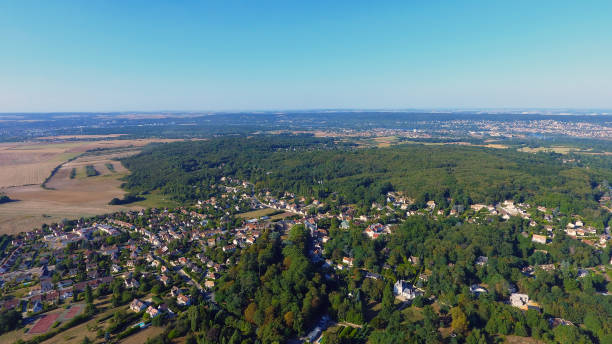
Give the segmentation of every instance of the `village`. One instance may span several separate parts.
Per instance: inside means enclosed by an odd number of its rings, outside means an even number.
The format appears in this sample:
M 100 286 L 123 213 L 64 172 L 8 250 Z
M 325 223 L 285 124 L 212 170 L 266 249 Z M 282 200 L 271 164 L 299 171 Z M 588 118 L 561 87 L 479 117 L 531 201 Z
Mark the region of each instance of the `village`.
M 428 216 L 434 218 L 456 217 L 468 223 L 484 223 L 494 216 L 506 220 L 516 217 L 528 222 L 529 232 L 522 233 L 545 255 L 547 246 L 560 233 L 598 249 L 605 248 L 610 240 L 610 228 L 596 228 L 574 215 L 560 217 L 557 210 L 508 200 L 499 204 L 473 204 L 468 208 L 458 204 L 443 209 L 431 199 L 420 209 L 414 207 L 414 200 L 398 192 L 388 192 L 384 203 L 373 203 L 370 210 L 358 209 L 350 205 L 336 205 L 337 213 L 332 213 L 329 206 L 315 199 L 309 199 L 288 193 L 255 192 L 251 183 L 224 177 L 214 188 L 217 192 L 215 197 L 197 201 L 193 206 L 173 209 L 150 209 L 112 214 L 44 226 L 38 230 L 19 234 L 10 242 L 8 255 L 0 262 L 1 309 L 19 311 L 29 325 L 28 336 L 45 334 L 58 324 L 68 322 L 86 311 L 85 299 L 111 297 L 113 306 L 127 305 L 136 316 L 128 317 L 130 324 L 124 332 L 147 327 L 185 311 L 194 300 L 215 303 L 214 294 L 216 283 L 240 258 L 240 250 L 255 243 L 264 231 L 276 231 L 284 238 L 292 227 L 302 224 L 308 231 L 312 240 L 309 250 L 310 260 L 321 267 L 328 279 L 340 278 L 355 269 L 362 271 L 368 279 L 385 279 L 388 274 L 368 270 L 362 265 L 357 265 L 350 255 L 335 257 L 326 251 L 326 244 L 330 239 L 330 230 L 319 224 L 333 219 L 339 230 L 360 229 L 368 240 L 377 240 L 393 233 L 398 224 L 413 216 Z M 428 296 L 428 272 L 418 257 L 410 257 L 408 262 L 420 271 L 417 280 L 393 280 L 393 290 L 398 302 L 409 303 L 420 297 Z M 525 293 L 520 293 L 515 286 L 510 286 L 507 303 L 524 310 L 541 308 Z M 560 267 L 553 264 L 524 266 L 523 274 L 534 277 L 537 270 L 552 270 Z M 488 293 L 487 285 L 473 284 L 469 292 L 476 296 Z M 480 256 L 474 263 L 477 268 L 485 267 L 490 257 Z M 592 272 L 587 269 L 580 269 L 580 278 Z M 68 309 L 61 315 L 54 311 L 62 308 Z M 307 338 L 314 341 L 320 333 Z M 396 267 L 384 266 L 390 272 Z M 105 337 L 113 334 L 102 330 Z

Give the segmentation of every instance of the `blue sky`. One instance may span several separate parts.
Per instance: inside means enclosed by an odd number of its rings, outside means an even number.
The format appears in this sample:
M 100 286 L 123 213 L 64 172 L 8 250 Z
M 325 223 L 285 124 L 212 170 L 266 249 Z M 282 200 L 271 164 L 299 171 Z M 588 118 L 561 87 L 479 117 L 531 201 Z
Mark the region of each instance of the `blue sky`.
M 324 108 L 537 107 L 612 108 L 612 1 L 242 1 L 49 1 L 5 0 L 0 3 L 0 112 L 26 111 L 210 110 L 304 109 Z

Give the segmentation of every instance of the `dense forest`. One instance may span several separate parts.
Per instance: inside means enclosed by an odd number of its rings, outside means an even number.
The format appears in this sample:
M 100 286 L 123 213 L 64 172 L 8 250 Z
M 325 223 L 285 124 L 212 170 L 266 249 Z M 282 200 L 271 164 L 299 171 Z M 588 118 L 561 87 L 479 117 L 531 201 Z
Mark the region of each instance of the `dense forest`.
M 193 342 L 282 342 L 303 336 L 325 313 L 337 321 L 362 326 L 325 334 L 324 343 L 496 343 L 505 336 L 532 337 L 548 343 L 612 343 L 612 304 L 606 291 L 612 289 L 605 272 L 579 277 L 580 269 L 598 269 L 610 262 L 610 249 L 594 247 L 558 232 L 545 247 L 531 241 L 530 234 L 535 232 L 528 219 L 492 217 L 483 222 L 468 222 L 465 218 L 418 216 L 400 219 L 393 215 L 380 217 L 377 221 L 396 224 L 393 233 L 371 241 L 363 232 L 363 226 L 351 224 L 349 229 L 340 229 L 336 218 L 319 221 L 319 228 L 329 231 L 329 239 L 323 247 L 323 257 L 335 263 L 351 256 L 354 265 L 348 270 L 337 271 L 309 259 L 310 232 L 301 225 L 293 227 L 282 241 L 278 232 L 267 232 L 253 245 L 234 254 L 235 265 L 218 282 L 214 294 L 226 326 L 212 320 L 197 329 Z M 123 186 L 135 195 L 160 192 L 178 201 L 188 203 L 215 195 L 214 187 L 226 176 L 254 184 L 254 191 L 268 191 L 279 196 L 286 192 L 321 200 L 331 206 L 328 211 L 347 203 L 366 212 L 374 201 L 384 204 L 387 191 L 400 192 L 413 200 L 411 208 L 422 209 L 432 199 L 441 210 L 478 203 L 494 204 L 508 199 L 544 206 L 558 214 L 578 214 L 601 230 L 608 225 L 609 213 L 601 210 L 599 200 L 608 190 L 612 174 L 607 157 L 562 155 L 554 153 L 525 153 L 514 150 L 452 145 L 408 144 L 382 148 L 362 148 L 349 143 L 308 136 L 257 136 L 249 137 L 216 138 L 206 141 L 151 145 L 137 155 L 121 160 L 131 172 Z M 406 310 L 394 300 L 392 283 L 401 279 L 425 290 Z M 524 292 L 541 305 L 542 311 L 522 311 L 506 304 L 513 289 Z M 551 271 L 537 269 L 533 275 L 524 274 L 524 269 L 555 263 L 559 267 Z M 550 326 L 549 319 L 561 318 L 581 326 Z M 479 296 L 469 291 L 471 285 L 487 285 L 487 293 Z M 485 266 L 475 264 L 480 256 L 489 257 Z M 442 328 L 449 328 L 454 336 L 442 336 Z
M 336 259 L 349 254 L 354 256 L 354 266 L 382 274 L 388 282 L 403 278 L 426 288 L 425 297 L 416 299 L 411 307 L 419 310 L 422 319 L 412 319 L 413 311 L 407 312 L 394 307 L 389 286 L 352 271 L 345 276 L 345 282 L 330 293 L 330 307 L 339 319 L 363 323 L 368 315 L 363 304 L 380 302 L 384 306 L 368 323 L 373 328 L 368 340 L 372 343 L 435 343 L 443 341 L 435 329 L 448 324 L 457 335 L 450 342 L 485 343 L 494 342 L 499 335 L 531 336 L 547 342 L 566 343 L 612 342 L 612 301 L 605 295 L 607 280 L 602 274 L 577 279 L 577 267 L 591 267 L 608 262 L 610 255 L 609 249 L 600 251 L 562 235 L 557 235 L 544 253 L 521 233 L 529 228 L 527 222 L 517 218 L 502 222 L 494 221 L 485 225 L 462 223 L 456 219 L 438 221 L 422 217 L 413 217 L 402 223 L 392 235 L 372 241 L 366 239 L 361 229 L 340 230 L 333 221 L 330 225 L 330 240 L 325 247 L 325 256 Z M 504 304 L 514 286 L 525 291 L 542 305 L 543 313 L 533 311 L 523 312 Z M 521 271 L 526 265 L 562 262 L 561 269 L 548 272 L 539 270 L 534 278 L 524 275 Z M 551 330 L 544 316 L 562 318 L 585 325 L 582 329 L 562 326 Z M 349 312 L 337 312 L 343 308 L 335 305 L 333 299 L 337 294 L 350 299 Z M 474 284 L 488 285 L 488 293 L 479 297 L 469 292 L 468 287 Z M 490 257 L 485 267 L 477 266 L 476 259 L 481 255 Z M 432 310 L 430 300 L 432 296 L 437 300 L 438 312 Z M 425 270 L 429 277 L 425 282 L 419 278 Z M 418 257 L 418 263 L 408 262 L 410 256 Z
M 605 292 L 612 287 L 601 273 L 578 278 L 578 267 L 592 268 L 610 260 L 610 249 L 599 250 L 560 234 L 547 247 L 546 253 L 522 234 L 530 225 L 519 217 L 506 221 L 493 221 L 484 225 L 461 223 L 458 219 L 436 220 L 425 217 L 413 217 L 401 224 L 393 234 L 370 241 L 360 228 L 340 229 L 336 220 L 321 222 L 321 227 L 329 230 L 331 239 L 325 246 L 324 257 L 334 259 L 347 255 L 354 257 L 354 267 L 343 271 L 335 271 L 320 263 L 313 263 L 307 255 L 311 236 L 303 225 L 294 226 L 282 241 L 278 232 L 265 232 L 255 244 L 232 255 L 237 262 L 219 281 L 215 289 L 215 304 L 194 306 L 166 330 L 169 334 L 155 339 L 150 343 L 167 343 L 164 338 L 186 335 L 188 343 L 283 343 L 301 336 L 324 314 L 328 314 L 338 321 L 357 325 L 361 328 L 346 327 L 341 332 L 325 334 L 324 343 L 499 343 L 506 336 L 531 337 L 546 343 L 612 343 L 612 301 Z M 409 306 L 394 301 L 392 282 L 398 279 L 408 280 L 425 290 L 425 294 L 416 298 Z M 505 303 L 514 287 L 526 292 L 542 306 L 542 312 L 534 310 L 522 311 Z M 527 276 L 520 271 L 529 264 L 561 263 L 559 269 L 551 271 L 538 270 L 535 276 Z M 549 318 L 560 317 L 582 326 L 550 326 Z M 469 292 L 469 286 L 474 284 L 487 285 L 488 293 L 479 296 Z M 479 254 L 490 257 L 486 266 L 477 266 L 476 261 Z M 455 335 L 443 337 L 440 331 L 443 327 L 452 330 Z M 365 271 L 379 275 L 375 278 L 366 277 Z M 408 262 L 410 256 L 419 257 L 417 262 Z
M 430 200 L 435 200 L 437 204 L 446 205 L 451 201 L 457 204 L 492 203 L 512 199 L 518 202 L 529 201 L 567 213 L 583 213 L 594 210 L 603 191 L 597 186 L 612 178 L 612 171 L 604 167 L 608 161 L 593 161 L 592 166 L 584 166 L 566 160 L 563 155 L 552 153 L 524 153 L 510 150 L 465 146 L 408 144 L 385 148 L 357 148 L 352 145 L 308 136 L 266 136 L 249 138 L 220 138 L 207 141 L 176 143 L 150 146 L 140 154 L 123 160 L 123 164 L 132 171 L 124 185 L 131 192 L 139 193 L 157 190 L 179 201 L 190 201 L 207 197 L 207 186 L 218 182 L 223 175 L 253 182 L 258 190 L 285 191 L 321 199 L 333 197 L 343 203 L 367 205 L 382 198 L 388 190 L 402 191 L 421 205 Z

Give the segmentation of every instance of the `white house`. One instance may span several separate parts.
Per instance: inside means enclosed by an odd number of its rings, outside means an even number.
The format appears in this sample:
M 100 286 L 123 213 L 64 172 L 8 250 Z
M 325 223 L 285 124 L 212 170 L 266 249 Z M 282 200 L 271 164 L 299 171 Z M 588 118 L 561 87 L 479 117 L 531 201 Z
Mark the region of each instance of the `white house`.
M 412 300 L 418 296 L 422 296 L 423 292 L 419 289 L 415 288 L 409 283 L 403 280 L 398 280 L 394 285 L 394 295 L 399 299 L 406 301 Z
M 146 304 L 138 299 L 134 299 L 130 304 L 130 309 L 133 311 L 138 313 L 139 312 L 140 312 L 147 308 Z

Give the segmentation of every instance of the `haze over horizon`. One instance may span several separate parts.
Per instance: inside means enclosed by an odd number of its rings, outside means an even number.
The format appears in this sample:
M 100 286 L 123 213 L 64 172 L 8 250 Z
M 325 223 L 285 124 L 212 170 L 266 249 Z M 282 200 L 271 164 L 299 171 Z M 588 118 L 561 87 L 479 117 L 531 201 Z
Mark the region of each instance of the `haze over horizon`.
M 484 1 L 439 4 L 406 2 L 367 3 L 359 1 L 294 3 L 275 1 L 246 3 L 234 2 L 189 4 L 152 1 L 143 2 L 7 1 L 0 5 L 0 112 L 153 111 L 168 109 L 201 111 L 297 109 L 340 109 L 545 108 L 612 109 L 612 23 L 609 19 L 612 3 L 605 1 L 570 2 L 558 1 L 496 3 Z

